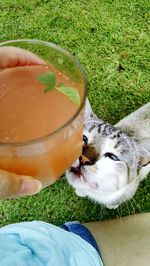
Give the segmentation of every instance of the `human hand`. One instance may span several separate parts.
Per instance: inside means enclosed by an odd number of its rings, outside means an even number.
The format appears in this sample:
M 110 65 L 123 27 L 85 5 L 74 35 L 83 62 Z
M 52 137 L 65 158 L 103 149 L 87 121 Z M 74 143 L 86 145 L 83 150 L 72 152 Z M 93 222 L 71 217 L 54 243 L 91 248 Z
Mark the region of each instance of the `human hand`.
M 4 170 L 0 170 L 0 199 L 15 198 L 22 196 L 30 195 L 38 193 L 41 190 L 42 186 L 41 182 L 38 180 L 33 178 L 33 177 L 17 175 L 18 174 L 8 172 Z M 14 47 L 8 47 L 0 47 L 0 69 L 4 69 L 4 68 L 21 66 L 30 65 L 36 65 L 40 64 L 45 65 L 47 64 L 41 59 L 32 53 L 23 49 Z
M 23 196 L 32 195 L 37 193 L 41 190 L 42 186 L 41 182 L 38 180 L 28 176 L 18 175 L 17 174 L 8 172 L 4 170 L 0 170 L 0 199 L 17 198 Z
M 8 46 L 4 46 L 6 47 L 0 47 L 0 68 L 14 67 L 17 66 L 35 65 L 39 65 L 37 64 L 43 65 L 47 65 L 46 62 L 34 54 L 28 51 L 21 48 L 14 47 Z

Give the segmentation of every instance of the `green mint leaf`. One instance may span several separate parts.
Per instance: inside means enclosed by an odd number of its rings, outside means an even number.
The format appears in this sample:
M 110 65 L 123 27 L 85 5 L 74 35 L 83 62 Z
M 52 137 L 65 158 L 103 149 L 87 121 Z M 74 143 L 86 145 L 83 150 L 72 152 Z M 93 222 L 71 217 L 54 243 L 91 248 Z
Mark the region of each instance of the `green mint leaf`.
M 78 91 L 77 91 L 73 88 L 65 86 L 63 83 L 61 83 L 57 86 L 57 90 L 69 97 L 72 102 L 73 102 L 77 105 L 80 105 L 80 97 Z
M 39 76 L 38 77 L 38 81 L 42 83 L 47 85 L 46 90 L 45 88 L 44 92 L 47 92 L 55 88 L 56 84 L 56 79 L 55 74 L 51 72 L 47 72 L 47 73 L 42 74 Z
M 49 86 L 47 86 L 44 90 L 43 92 L 46 93 L 54 89 L 53 87 Z

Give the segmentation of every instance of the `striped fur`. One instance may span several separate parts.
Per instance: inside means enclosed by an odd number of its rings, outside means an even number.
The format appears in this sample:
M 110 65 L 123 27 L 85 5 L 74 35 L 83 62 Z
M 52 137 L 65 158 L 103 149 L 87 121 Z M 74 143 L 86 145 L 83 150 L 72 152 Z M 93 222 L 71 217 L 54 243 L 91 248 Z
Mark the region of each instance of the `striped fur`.
M 86 137 L 88 141 L 87 145 L 94 147 L 98 154 L 97 160 L 94 164 L 88 165 L 81 165 L 80 160 L 77 160 L 66 174 L 68 182 L 73 186 L 77 195 L 84 197 L 86 196 L 93 200 L 110 208 L 117 208 L 120 204 L 129 199 L 132 198 L 136 191 L 141 180 L 146 177 L 150 170 L 150 102 L 119 122 L 117 125 L 113 126 L 98 118 L 92 110 L 89 102 L 87 98 L 85 112 L 84 131 L 83 133 Z M 71 169 L 75 168 L 80 169 L 81 174 L 76 175 Z

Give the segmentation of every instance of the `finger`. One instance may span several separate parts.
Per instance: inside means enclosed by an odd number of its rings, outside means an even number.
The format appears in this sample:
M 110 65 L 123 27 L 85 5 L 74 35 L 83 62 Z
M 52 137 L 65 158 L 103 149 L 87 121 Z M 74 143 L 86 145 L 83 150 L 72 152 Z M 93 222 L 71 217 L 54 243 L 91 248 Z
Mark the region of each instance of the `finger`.
M 8 46 L 6 47 L 0 47 L 0 67 L 2 68 L 19 66 L 32 65 L 39 65 L 37 64 L 47 65 L 47 63 L 42 59 L 37 56 L 31 52 L 28 51 L 21 48 L 14 47 Z
M 22 197 L 20 196 L 32 195 L 37 193 L 41 190 L 42 186 L 41 182 L 38 180 L 28 176 L 23 176 L 12 173 L 2 170 L 0 170 L 0 199 L 4 199 Z

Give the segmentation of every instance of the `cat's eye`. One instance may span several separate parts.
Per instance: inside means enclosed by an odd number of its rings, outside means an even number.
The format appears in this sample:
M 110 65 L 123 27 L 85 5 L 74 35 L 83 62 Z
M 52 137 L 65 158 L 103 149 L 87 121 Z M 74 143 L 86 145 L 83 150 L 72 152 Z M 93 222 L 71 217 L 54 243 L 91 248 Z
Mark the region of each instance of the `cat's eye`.
M 111 159 L 112 160 L 116 161 L 120 161 L 118 157 L 112 153 L 108 153 L 110 152 L 106 153 L 105 152 L 104 157 L 107 157 Z
M 83 141 L 86 145 L 88 143 L 88 139 L 84 134 L 83 136 Z

